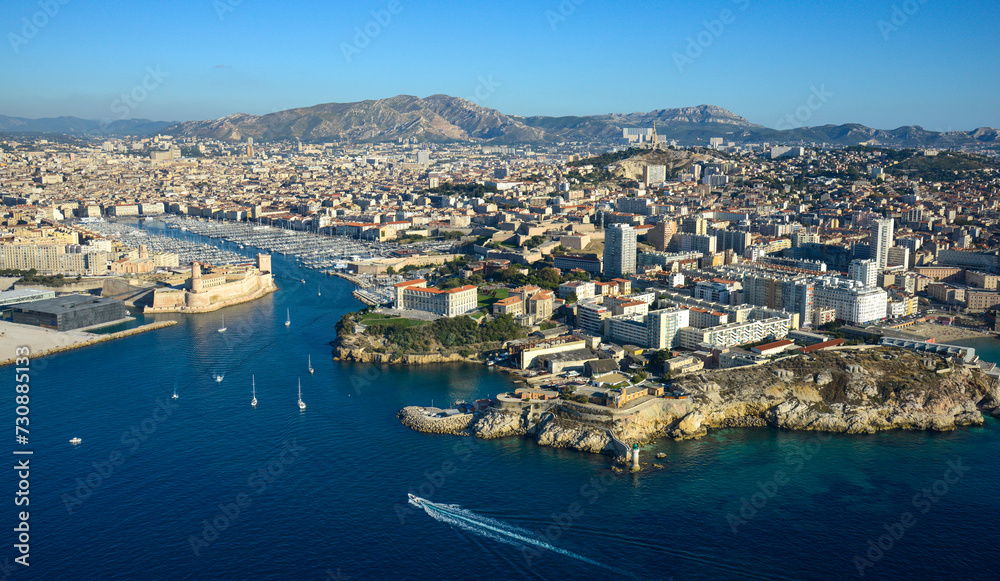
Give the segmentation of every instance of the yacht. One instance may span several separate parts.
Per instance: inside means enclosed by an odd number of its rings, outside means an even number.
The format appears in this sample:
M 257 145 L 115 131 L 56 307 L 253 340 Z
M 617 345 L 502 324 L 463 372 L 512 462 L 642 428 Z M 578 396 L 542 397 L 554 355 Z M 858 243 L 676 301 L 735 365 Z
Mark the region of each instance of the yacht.
M 80 444 L 82 441 L 82 439 L 78 437 L 75 437 L 70 440 L 70 442 L 71 444 L 76 445 Z

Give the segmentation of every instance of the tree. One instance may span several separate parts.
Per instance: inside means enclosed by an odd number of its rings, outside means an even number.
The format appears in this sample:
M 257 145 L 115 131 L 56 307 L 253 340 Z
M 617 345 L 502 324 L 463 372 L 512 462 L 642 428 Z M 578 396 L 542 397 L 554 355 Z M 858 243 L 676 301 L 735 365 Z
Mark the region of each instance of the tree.
M 577 294 L 575 292 L 571 292 L 565 299 L 567 304 L 572 304 L 578 302 Z

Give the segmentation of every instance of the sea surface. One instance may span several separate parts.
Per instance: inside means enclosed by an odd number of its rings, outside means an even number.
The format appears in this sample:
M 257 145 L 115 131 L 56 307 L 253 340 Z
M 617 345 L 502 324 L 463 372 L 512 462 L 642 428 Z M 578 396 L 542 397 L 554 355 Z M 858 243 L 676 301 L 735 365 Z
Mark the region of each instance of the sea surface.
M 16 470 L 4 470 L 4 579 L 649 579 L 996 579 L 997 534 L 995 530 L 1000 428 L 996 422 L 948 433 L 894 432 L 868 436 L 821 435 L 764 429 L 723 429 L 697 441 L 655 443 L 642 450 L 645 458 L 664 451 L 663 469 L 615 477 L 607 457 L 542 447 L 520 438 L 491 441 L 419 434 L 402 426 L 394 414 L 405 405 L 438 405 L 497 394 L 511 385 L 503 374 L 481 366 L 384 367 L 333 362 L 329 345 L 339 316 L 360 307 L 347 282 L 297 267 L 293 259 L 274 255 L 279 291 L 259 301 L 225 309 L 227 332 L 218 333 L 222 314 L 147 316 L 137 320 L 178 320 L 175 326 L 34 361 L 31 366 L 30 446 L 14 444 L 14 368 L 3 368 L 8 387 L 0 407 L 9 427 L 9 450 L 30 448 L 30 568 L 14 564 L 17 478 Z M 982 344 L 983 358 L 1000 358 L 996 342 Z M 308 409 L 301 413 L 296 406 L 298 380 Z M 407 503 L 408 492 L 431 501 L 418 507 Z M 195 237 L 151 224 L 152 231 Z M 250 406 L 252 380 L 256 382 L 257 409 Z M 309 354 L 316 374 L 306 372 Z

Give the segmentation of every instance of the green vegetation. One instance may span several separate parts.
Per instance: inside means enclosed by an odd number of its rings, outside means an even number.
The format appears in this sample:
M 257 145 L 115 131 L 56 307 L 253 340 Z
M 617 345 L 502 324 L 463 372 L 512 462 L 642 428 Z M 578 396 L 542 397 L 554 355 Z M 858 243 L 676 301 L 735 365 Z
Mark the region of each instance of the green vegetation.
M 549 267 L 544 267 L 538 270 L 530 272 L 526 275 L 520 273 L 517 266 L 512 265 L 506 269 L 495 272 L 491 275 L 494 279 L 507 284 L 517 286 L 522 286 L 528 284 L 532 284 L 550 290 L 557 290 L 561 280 L 559 273 L 556 269 Z
M 534 248 L 540 245 L 546 241 L 546 237 L 539 235 L 535 235 L 537 236 L 533 236 L 524 242 L 524 246 L 528 248 Z
M 367 313 L 361 316 L 359 322 L 367 326 L 378 325 L 385 326 L 408 327 L 415 327 L 424 325 L 428 323 L 427 321 L 416 320 L 398 317 L 387 317 L 378 313 Z
M 669 349 L 663 349 L 647 355 L 647 362 L 646 366 L 649 371 L 658 374 L 662 372 L 664 363 L 673 356 L 672 355 Z
M 918 177 L 931 182 L 939 181 L 943 182 L 954 181 L 967 177 L 966 172 L 1000 167 L 996 162 L 991 162 L 984 158 L 974 155 L 950 152 L 941 152 L 934 156 L 927 156 L 916 154 L 901 162 L 887 169 L 888 173 L 895 175 L 905 174 L 912 179 Z
M 0 270 L 0 276 L 11 277 L 21 277 L 18 282 L 22 282 L 55 287 L 60 287 L 66 284 L 70 284 L 75 281 L 66 278 L 63 274 L 59 274 L 48 276 L 37 275 L 37 269 L 30 269 L 26 271 L 13 269 Z M 78 281 L 82 279 L 78 275 L 75 280 Z
M 393 344 L 392 350 L 404 353 L 419 353 L 432 351 L 441 348 L 456 348 L 465 347 L 475 351 L 471 346 L 484 343 L 498 343 L 526 336 L 526 330 L 515 322 L 511 316 L 506 315 L 480 325 L 472 317 L 464 316 L 449 318 L 442 318 L 425 325 L 405 327 L 394 325 L 373 324 L 368 326 L 367 335 L 383 337 L 386 341 Z
M 489 291 L 485 293 L 481 291 L 478 294 L 478 299 L 477 308 L 492 308 L 492 305 L 499 300 L 509 297 L 509 291 L 506 289 L 500 289 L 493 291 Z

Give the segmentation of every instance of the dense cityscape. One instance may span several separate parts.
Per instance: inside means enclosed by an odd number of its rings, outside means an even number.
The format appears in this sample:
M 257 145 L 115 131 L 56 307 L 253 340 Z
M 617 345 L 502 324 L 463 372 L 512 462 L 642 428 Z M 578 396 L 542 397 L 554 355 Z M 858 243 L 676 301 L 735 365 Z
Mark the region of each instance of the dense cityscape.
M 556 0 L 541 3 L 259 2 L 76 3 L 65 0 L 10 0 L 1 19 L 6 85 L 0 95 L 0 364 L 9 378 L 0 404 L 10 432 L 0 581 L 38 579 L 607 580 L 993 579 L 995 539 L 984 531 L 1000 473 L 1000 111 L 993 101 L 1000 84 L 1000 10 L 986 0 L 799 3 L 738 0 L 614 3 Z

